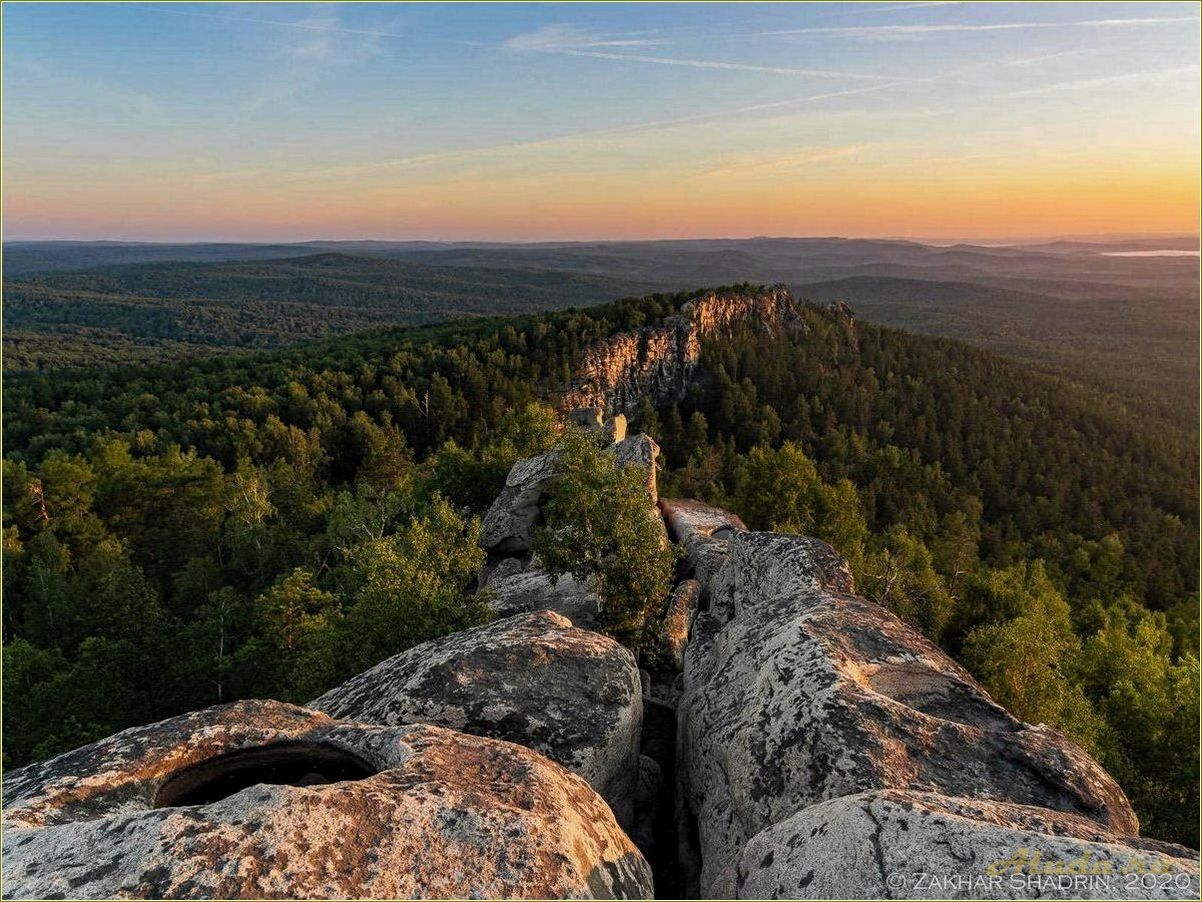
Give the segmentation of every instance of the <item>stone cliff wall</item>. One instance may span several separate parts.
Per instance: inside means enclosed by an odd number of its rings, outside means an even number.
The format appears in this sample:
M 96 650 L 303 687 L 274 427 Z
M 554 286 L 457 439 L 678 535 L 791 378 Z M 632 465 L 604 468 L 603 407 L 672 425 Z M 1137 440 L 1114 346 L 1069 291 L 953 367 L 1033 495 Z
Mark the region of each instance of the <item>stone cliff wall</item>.
M 697 366 L 702 339 L 729 331 L 736 324 L 747 321 L 759 322 L 772 329 L 793 325 L 799 322 L 792 297 L 783 285 L 757 291 L 710 293 L 685 305 L 678 316 L 670 317 L 664 325 L 616 335 L 595 343 L 586 350 L 577 382 L 565 395 L 562 406 L 566 410 L 584 407 L 603 407 L 630 412 L 645 396 L 656 403 L 681 399 Z

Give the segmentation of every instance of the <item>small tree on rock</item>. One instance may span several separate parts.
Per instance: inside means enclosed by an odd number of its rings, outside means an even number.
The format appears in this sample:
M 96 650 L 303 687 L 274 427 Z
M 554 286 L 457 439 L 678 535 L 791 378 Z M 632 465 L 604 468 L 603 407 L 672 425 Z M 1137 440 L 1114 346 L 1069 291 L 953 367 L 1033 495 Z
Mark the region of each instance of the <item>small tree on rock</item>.
M 602 601 L 599 629 L 636 651 L 646 646 L 653 616 L 671 588 L 676 549 L 664 540 L 661 522 L 647 491 L 645 474 L 636 463 L 616 468 L 613 457 L 600 448 L 595 437 L 571 429 L 564 434 L 559 449 L 559 468 L 543 508 L 544 524 L 535 531 L 533 547 L 546 571 L 555 579 L 567 573 L 594 586 Z

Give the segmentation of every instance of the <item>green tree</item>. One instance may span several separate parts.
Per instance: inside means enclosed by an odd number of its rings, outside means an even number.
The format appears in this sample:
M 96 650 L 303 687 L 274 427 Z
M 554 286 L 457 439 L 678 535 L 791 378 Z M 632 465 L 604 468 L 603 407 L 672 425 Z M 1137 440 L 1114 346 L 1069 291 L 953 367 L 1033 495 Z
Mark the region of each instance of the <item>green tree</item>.
M 953 613 L 955 602 L 935 568 L 932 554 L 925 545 L 899 524 L 888 528 L 879 539 L 873 540 L 862 564 L 855 572 L 858 587 L 866 595 L 886 607 L 936 641 L 940 638 Z
M 276 691 L 289 700 L 303 700 L 318 694 L 335 681 L 335 630 L 339 624 L 341 612 L 338 599 L 330 592 L 316 587 L 312 573 L 304 568 L 295 568 L 259 597 L 256 603 L 257 616 L 261 625 L 262 647 L 268 652 L 266 659 L 274 664 Z M 219 596 L 212 611 L 215 616 L 228 616 L 226 600 Z M 218 649 L 220 653 L 222 633 L 218 632 Z
M 822 479 L 814 464 L 799 446 L 792 442 L 785 442 L 778 450 L 759 445 L 747 453 L 738 470 L 733 502 L 735 509 L 751 528 L 814 536 L 829 542 L 855 566 L 862 556 L 867 529 L 855 487 L 845 479 L 831 486 Z
M 339 575 L 348 599 L 341 627 L 340 675 L 350 676 L 412 645 L 486 621 L 488 615 L 487 598 L 470 591 L 485 554 L 478 546 L 480 519 L 464 520 L 447 501 L 437 496 L 426 511 L 414 517 L 397 533 L 369 539 L 346 550 L 347 561 Z
M 1174 661 L 1172 640 L 1163 613 L 1146 611 L 1129 598 L 1121 598 L 1104 611 L 1101 628 L 1086 640 L 1078 665 L 1085 693 L 1093 700 L 1110 727 L 1110 741 L 1102 751 L 1102 760 L 1132 797 L 1146 829 L 1153 835 L 1171 835 L 1196 844 L 1198 840 L 1199 717 L 1198 658 L 1187 652 Z
M 648 640 L 652 616 L 670 591 L 676 550 L 665 541 L 660 518 L 646 490 L 646 473 L 635 463 L 615 468 L 613 457 L 601 449 L 593 436 L 570 430 L 564 434 L 559 449 L 558 469 L 543 507 L 544 522 L 534 533 L 534 550 L 553 579 L 567 573 L 594 586 L 602 602 L 599 628 L 635 651 L 643 648 Z
M 1097 750 L 1101 723 L 1075 676 L 1081 646 L 1072 626 L 1068 604 L 1048 578 L 1040 561 L 978 572 L 967 581 L 961 603 L 990 613 L 979 618 L 984 624 L 970 631 L 963 643 L 961 658 L 966 667 L 984 683 L 996 700 L 1019 718 L 1030 723 L 1046 723 L 1065 732 L 1088 749 Z

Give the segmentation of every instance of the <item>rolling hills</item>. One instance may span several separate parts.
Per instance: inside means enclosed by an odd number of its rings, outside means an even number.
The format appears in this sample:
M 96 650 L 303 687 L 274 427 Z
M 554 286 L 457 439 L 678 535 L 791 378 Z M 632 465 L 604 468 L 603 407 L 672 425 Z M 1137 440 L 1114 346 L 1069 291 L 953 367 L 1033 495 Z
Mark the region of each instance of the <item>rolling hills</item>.
M 69 242 L 5 244 L 5 369 L 10 372 L 46 371 L 66 365 L 148 363 L 225 350 L 279 347 L 380 326 L 426 324 L 458 317 L 532 312 L 597 304 L 623 296 L 747 280 L 788 284 L 799 296 L 822 300 L 845 299 L 866 319 L 927 334 L 955 337 L 1113 393 L 1146 412 L 1193 431 L 1198 419 L 1198 262 L 1195 237 L 1059 242 L 1025 246 L 932 245 L 911 241 L 822 238 L 522 244 L 411 242 L 314 242 L 286 245 L 226 244 L 171 245 Z M 1187 256 L 1142 256 L 1164 249 Z

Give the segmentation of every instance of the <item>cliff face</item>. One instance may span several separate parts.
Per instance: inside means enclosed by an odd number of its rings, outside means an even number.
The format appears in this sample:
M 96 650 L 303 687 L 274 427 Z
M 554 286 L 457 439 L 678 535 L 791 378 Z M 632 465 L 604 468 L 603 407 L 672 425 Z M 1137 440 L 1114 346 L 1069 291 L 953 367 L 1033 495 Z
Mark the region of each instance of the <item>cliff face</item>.
M 697 366 L 702 339 L 727 332 L 735 325 L 747 321 L 758 322 L 770 329 L 794 326 L 799 322 L 791 295 L 783 285 L 758 291 L 711 293 L 684 306 L 678 316 L 669 318 L 664 325 L 616 335 L 593 344 L 586 350 L 577 382 L 565 396 L 562 405 L 565 410 L 583 407 L 607 407 L 617 410 L 630 411 L 645 397 L 657 403 L 681 398 Z

